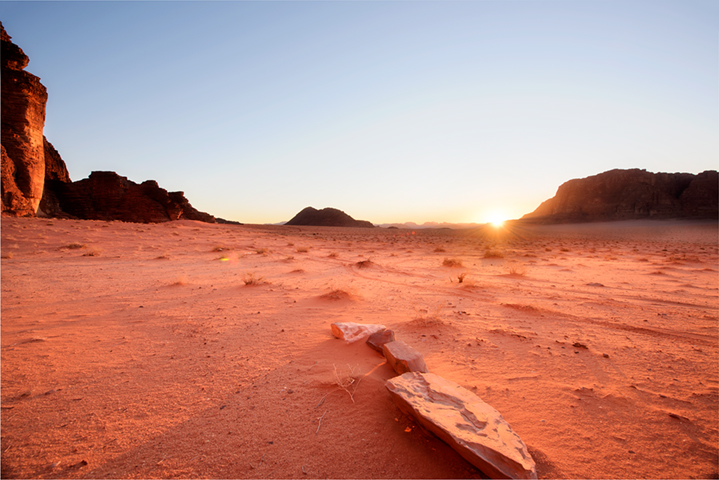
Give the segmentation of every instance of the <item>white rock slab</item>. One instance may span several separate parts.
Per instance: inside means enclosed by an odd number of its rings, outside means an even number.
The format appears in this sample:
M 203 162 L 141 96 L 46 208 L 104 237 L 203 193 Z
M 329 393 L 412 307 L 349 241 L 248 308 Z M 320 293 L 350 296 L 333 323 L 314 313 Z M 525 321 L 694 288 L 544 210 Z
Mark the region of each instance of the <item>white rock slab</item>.
M 485 474 L 492 478 L 537 479 L 535 462 L 530 456 L 524 443 L 497 411 L 473 393 L 457 384 L 430 373 L 410 372 L 386 381 L 386 386 L 398 407 L 404 412 L 415 417 L 423 427 L 432 432 Z
M 337 338 L 345 340 L 347 343 L 351 343 L 367 337 L 379 331 L 386 329 L 385 325 L 373 324 L 359 324 L 351 322 L 346 322 L 344 323 L 335 323 L 331 324 L 332 333 Z

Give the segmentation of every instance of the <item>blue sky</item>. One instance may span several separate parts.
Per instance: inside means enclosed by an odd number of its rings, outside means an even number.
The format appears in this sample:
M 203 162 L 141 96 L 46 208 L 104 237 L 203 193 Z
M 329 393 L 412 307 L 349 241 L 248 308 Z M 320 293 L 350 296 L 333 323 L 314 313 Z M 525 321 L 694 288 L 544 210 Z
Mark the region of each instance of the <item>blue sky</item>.
M 0 19 L 11 37 L 31 59 L 27 71 L 39 76 L 49 92 L 45 133 L 66 161 L 73 181 L 86 177 L 94 170 L 112 170 L 138 183 L 151 178 L 170 191 L 183 190 L 194 207 L 224 218 L 251 223 L 273 223 L 288 220 L 305 206 L 340 208 L 355 217 L 377 223 L 414 221 L 483 222 L 497 212 L 516 219 L 554 195 L 561 182 L 617 168 L 696 172 L 719 167 L 719 1 L 543 1 L 506 1 L 124 2 L 0 2 Z

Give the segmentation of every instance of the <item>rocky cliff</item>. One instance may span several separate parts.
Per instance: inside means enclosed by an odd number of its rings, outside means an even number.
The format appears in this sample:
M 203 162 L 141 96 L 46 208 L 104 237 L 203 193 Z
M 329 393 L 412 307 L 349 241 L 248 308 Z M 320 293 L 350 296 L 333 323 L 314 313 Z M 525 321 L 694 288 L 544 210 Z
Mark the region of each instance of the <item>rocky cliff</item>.
M 113 172 L 92 172 L 89 178 L 70 183 L 53 180 L 48 181 L 55 194 L 60 210 L 72 217 L 97 220 L 117 220 L 141 223 L 156 223 L 182 219 L 196 220 L 215 224 L 214 217 L 193 208 L 184 196 L 183 192 L 168 192 L 152 180 L 138 184 Z
M 15 45 L 0 22 L 0 33 L 2 116 L 2 132 L 1 136 L 2 150 L 2 211 L 18 215 L 36 215 L 43 196 L 46 173 L 48 169 L 53 173 L 54 177 L 69 182 L 69 176 L 64 163 L 52 146 L 43 136 L 47 92 L 39 78 L 23 70 L 29 64 L 29 59 L 19 47 Z
M 703 219 L 719 219 L 719 177 L 717 171 L 706 171 L 697 175 L 686 173 L 654 173 L 639 169 L 621 170 L 617 169 L 581 179 L 573 179 L 561 185 L 554 197 L 542 203 L 534 212 L 523 216 L 521 220 L 536 223 L 573 223 L 653 218 L 658 219 L 680 218 Z
M 24 71 L 30 59 L 15 45 L 0 22 L 2 93 L 2 132 L 0 153 L 2 164 L 1 187 L 2 213 L 21 216 L 45 216 L 105 220 L 119 220 L 144 223 L 186 219 L 215 223 L 214 217 L 193 208 L 181 192 L 167 192 L 154 181 L 146 181 L 139 185 L 113 172 L 93 172 L 88 179 L 72 182 L 65 164 L 57 150 L 43 135 L 47 91 L 36 76 Z
M 334 208 L 325 208 L 318 210 L 312 207 L 307 207 L 301 211 L 294 217 L 285 224 L 288 225 L 321 226 L 361 227 L 362 228 L 373 228 L 374 226 L 369 221 L 356 220 L 344 212 Z

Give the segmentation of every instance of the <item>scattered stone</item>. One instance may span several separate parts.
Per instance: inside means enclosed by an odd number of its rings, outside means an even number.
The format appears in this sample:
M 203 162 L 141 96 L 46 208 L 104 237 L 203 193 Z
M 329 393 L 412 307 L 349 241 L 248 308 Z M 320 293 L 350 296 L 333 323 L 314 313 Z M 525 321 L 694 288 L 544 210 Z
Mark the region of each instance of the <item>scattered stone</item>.
M 410 372 L 386 381 L 386 386 L 396 404 L 402 411 L 415 417 L 423 427 L 430 431 L 454 449 L 467 460 L 491 478 L 537 479 L 535 463 L 522 440 L 496 410 L 471 392 L 457 384 L 430 373 Z
M 331 327 L 333 335 L 337 338 L 345 340 L 347 343 L 351 343 L 366 337 L 375 333 L 386 329 L 385 325 L 373 324 L 359 324 L 351 322 L 346 322 L 344 323 L 333 323 Z
M 581 343 L 577 342 L 576 341 L 573 345 L 573 347 L 578 348 L 588 349 L 589 348 L 585 345 Z
M 605 286 L 601 283 L 596 282 L 586 283 L 587 286 L 596 287 L 603 287 Z
M 383 344 L 383 354 L 392 368 L 400 375 L 409 372 L 429 372 L 422 355 L 411 347 L 401 341 L 395 341 Z
M 370 335 L 366 342 L 368 346 L 381 353 L 383 353 L 383 345 L 387 343 L 395 341 L 395 337 L 394 332 L 390 329 L 384 329 L 386 330 L 375 332 L 374 334 Z

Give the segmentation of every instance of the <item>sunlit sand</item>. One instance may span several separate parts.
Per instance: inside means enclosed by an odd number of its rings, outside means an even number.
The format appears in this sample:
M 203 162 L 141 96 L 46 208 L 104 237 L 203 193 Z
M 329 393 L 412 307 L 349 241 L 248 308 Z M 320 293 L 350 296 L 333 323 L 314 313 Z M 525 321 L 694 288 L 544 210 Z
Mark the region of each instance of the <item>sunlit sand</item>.
M 112 222 L 2 218 L 2 461 L 4 477 L 65 478 L 480 478 L 480 472 L 397 410 L 383 384 L 393 373 L 380 355 L 362 343 L 347 345 L 331 336 L 331 322 L 383 323 L 424 356 L 430 371 L 468 388 L 499 411 L 529 447 L 541 478 L 715 478 L 719 438 L 718 251 L 716 223 L 652 222 L 523 227 L 513 223 L 464 231 L 247 226 L 225 226 L 186 221 L 149 225 Z M 340 387 L 339 378 L 351 372 L 362 377 L 354 392 Z

